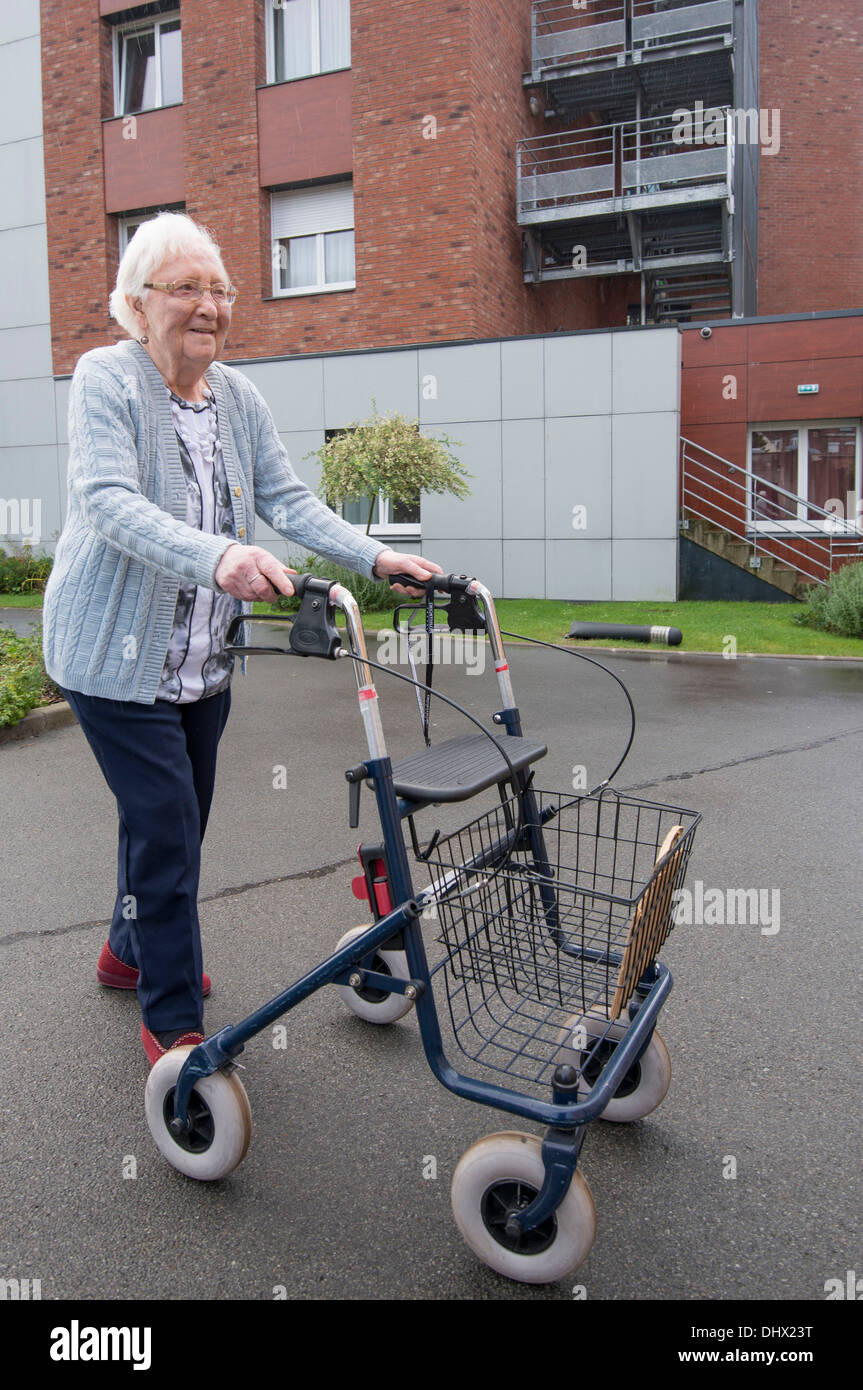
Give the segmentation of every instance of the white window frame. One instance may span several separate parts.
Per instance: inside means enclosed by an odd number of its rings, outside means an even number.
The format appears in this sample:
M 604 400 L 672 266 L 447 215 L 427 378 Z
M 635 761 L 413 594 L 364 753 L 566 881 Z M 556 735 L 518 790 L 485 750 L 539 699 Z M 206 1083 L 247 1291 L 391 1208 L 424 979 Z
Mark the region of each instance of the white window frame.
M 129 230 L 130 226 L 134 225 L 135 229 L 140 225 L 156 217 L 160 211 L 185 212 L 185 203 L 162 206 L 152 211 L 122 214 L 118 216 L 118 248 L 121 259 L 131 238 Z
M 267 82 L 272 85 L 281 82 L 301 81 L 308 77 L 320 75 L 325 72 L 350 70 L 350 61 L 346 67 L 322 69 L 320 51 L 320 0 L 312 0 L 314 12 L 313 18 L 312 51 L 313 68 L 310 72 L 286 79 L 276 79 L 275 11 L 280 9 L 284 10 L 289 0 L 265 0 L 269 13 L 266 31 Z M 350 16 L 350 0 L 348 2 Z
M 856 518 L 807 518 L 806 511 L 812 503 L 805 501 L 798 502 L 796 519 L 786 518 L 779 522 L 755 517 L 752 502 L 753 454 L 753 433 L 775 430 L 795 430 L 798 436 L 798 454 L 796 488 L 791 489 L 803 499 L 808 499 L 808 430 L 835 427 L 856 427 L 855 454 L 855 478 L 854 489 L 858 504 L 861 497 L 861 466 L 863 435 L 861 431 L 862 420 L 851 417 L 776 421 L 750 424 L 747 434 L 747 529 L 752 532 L 774 534 L 783 530 L 804 534 L 862 534 Z M 843 497 L 843 508 L 847 501 Z
M 143 109 L 148 110 L 162 109 L 164 105 L 162 98 L 162 70 L 160 48 L 161 40 L 159 31 L 164 24 L 181 21 L 180 9 L 152 16 L 147 19 L 115 26 L 113 34 L 114 104 L 115 117 L 130 114 L 143 114 L 143 112 L 127 113 L 122 110 L 123 74 L 122 69 L 123 38 L 134 33 L 154 29 L 156 33 L 156 91 L 157 99 L 154 106 Z M 179 102 L 171 102 L 170 105 L 182 104 L 182 90 Z M 182 50 L 182 24 L 181 26 L 181 52 Z
M 391 500 L 387 494 L 380 492 L 378 496 L 378 521 L 373 523 L 369 530 L 369 536 L 376 538 L 385 537 L 421 540 L 422 508 L 422 493 L 420 497 L 420 517 L 418 521 L 407 523 L 396 523 L 390 521 Z M 363 520 L 358 522 L 348 522 L 359 534 L 365 534 L 366 522 Z M 340 503 L 332 509 L 344 521 L 344 503 Z M 332 435 L 349 432 L 345 430 L 333 430 Z
M 351 220 L 351 225 L 327 227 L 326 231 L 298 233 L 296 237 L 276 236 L 273 228 L 274 216 L 274 198 L 278 195 L 271 192 L 270 202 L 271 222 L 271 244 L 273 248 L 272 265 L 272 297 L 282 299 L 317 294 L 349 291 L 356 289 L 356 279 L 340 282 L 325 283 L 325 237 L 328 233 L 348 231 L 355 233 L 355 218 Z M 316 241 L 316 266 L 317 284 L 284 289 L 280 286 L 280 269 L 275 253 L 276 243 L 314 234 Z M 289 194 L 292 190 L 283 190 Z M 354 242 L 354 254 L 357 247 Z
M 389 521 L 391 500 L 386 494 L 378 493 L 378 522 L 372 524 L 368 534 L 374 538 L 386 537 L 408 539 L 421 539 L 422 503 L 420 499 L 420 518 L 417 522 L 405 523 L 397 523 Z M 365 522 L 350 523 L 358 533 L 365 534 Z M 343 506 L 341 503 L 335 510 L 343 520 Z

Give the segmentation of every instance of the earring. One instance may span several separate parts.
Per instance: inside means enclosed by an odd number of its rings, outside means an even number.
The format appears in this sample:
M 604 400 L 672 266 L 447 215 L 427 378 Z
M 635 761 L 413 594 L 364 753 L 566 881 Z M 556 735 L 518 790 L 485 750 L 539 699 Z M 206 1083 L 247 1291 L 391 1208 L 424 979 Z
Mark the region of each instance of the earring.
M 150 341 L 147 335 L 143 335 L 139 340 L 141 344 L 146 344 Z

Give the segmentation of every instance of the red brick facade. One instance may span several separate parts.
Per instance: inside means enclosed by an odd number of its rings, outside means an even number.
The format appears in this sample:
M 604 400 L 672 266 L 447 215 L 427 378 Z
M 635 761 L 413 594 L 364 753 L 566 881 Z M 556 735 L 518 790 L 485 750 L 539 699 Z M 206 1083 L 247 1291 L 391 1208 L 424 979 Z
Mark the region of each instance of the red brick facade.
M 778 154 L 759 160 L 759 315 L 863 307 L 863 234 L 860 227 L 863 196 L 863 142 L 860 137 L 860 113 L 863 102 L 863 6 L 856 0 L 759 0 L 759 106 L 781 112 L 781 140 Z
M 862 313 L 814 320 L 804 319 L 777 322 L 732 324 L 714 327 L 711 338 L 704 340 L 697 329 L 685 329 L 682 334 L 681 435 L 746 471 L 748 432 L 753 425 L 779 421 L 800 422 L 831 419 L 858 420 L 863 416 L 863 317 Z M 708 499 L 699 514 L 723 527 L 733 514 L 742 533 L 746 518 L 739 489 L 730 486 L 728 498 L 708 489 L 701 496 Z M 772 552 L 793 567 L 802 557 L 818 561 L 822 549 L 797 536 L 792 552 L 773 541 Z M 796 387 L 805 383 L 819 384 L 818 394 L 800 395 Z M 717 478 L 707 479 L 718 489 Z
M 524 284 L 520 229 L 515 216 L 515 149 L 517 138 L 550 131 L 544 118 L 531 116 L 521 76 L 530 66 L 530 0 L 452 0 L 444 6 L 421 0 L 351 0 L 350 132 L 341 128 L 348 104 L 341 98 L 327 118 L 334 124 L 321 142 L 329 176 L 334 152 L 344 148 L 355 197 L 356 290 L 279 299 L 272 298 L 269 190 L 260 186 L 259 111 L 288 109 L 258 100 L 266 81 L 265 34 L 270 0 L 182 0 L 183 103 L 173 126 L 139 117 L 135 140 L 118 139 L 115 123 L 103 135 L 102 122 L 113 118 L 111 22 L 112 0 L 42 0 L 42 25 L 46 187 L 55 373 L 70 371 L 81 351 L 119 336 L 105 308 L 116 271 L 117 219 L 105 212 L 150 207 L 155 170 L 171 163 L 157 130 L 182 128 L 182 175 L 187 212 L 213 228 L 240 293 L 230 340 L 232 358 L 525 334 L 619 325 L 639 293 L 636 276 Z M 863 184 L 863 152 L 850 127 L 860 85 L 857 56 L 863 23 L 858 0 L 761 0 L 761 106 L 781 108 L 781 152 L 761 159 L 760 314 L 863 305 L 863 270 L 856 207 Z M 301 87 L 314 86 L 315 78 L 299 82 L 284 140 L 302 140 Z M 266 167 L 278 167 L 278 131 L 267 128 Z M 128 206 L 119 209 L 117 188 L 130 188 Z M 306 152 L 292 167 L 308 167 Z
M 257 89 L 266 83 L 265 28 L 268 6 L 261 0 L 183 0 L 183 166 L 187 212 L 214 229 L 240 293 L 230 341 L 231 356 L 248 357 L 586 328 L 620 322 L 633 292 L 630 282 L 568 281 L 529 287 L 523 281 L 521 235 L 515 219 L 515 140 L 542 132 L 546 122 L 530 115 L 521 75 L 529 68 L 530 5 L 509 0 L 457 0 L 444 7 L 406 0 L 393 7 L 378 0 L 352 0 L 351 157 L 356 219 L 356 291 L 272 299 L 269 193 L 259 185 Z M 116 271 L 116 219 L 106 215 L 101 122 L 113 116 L 110 23 L 100 18 L 97 0 L 43 0 L 45 143 L 55 371 L 69 371 L 81 351 L 119 336 L 104 308 Z M 122 140 L 110 129 L 109 206 L 116 207 L 116 189 L 130 186 L 117 160 L 146 165 L 166 158 L 145 117 L 139 117 L 135 140 Z M 145 178 L 124 211 L 149 206 L 150 177 Z

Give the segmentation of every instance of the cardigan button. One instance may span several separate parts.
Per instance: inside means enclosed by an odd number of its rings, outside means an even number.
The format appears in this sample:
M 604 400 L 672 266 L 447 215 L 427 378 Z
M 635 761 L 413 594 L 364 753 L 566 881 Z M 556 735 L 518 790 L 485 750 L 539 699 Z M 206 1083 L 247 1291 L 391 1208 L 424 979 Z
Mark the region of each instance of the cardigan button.
M 245 537 L 245 527 L 240 526 L 237 533 L 239 537 Z
M 235 487 L 234 492 L 234 497 L 240 498 L 242 494 L 240 487 Z

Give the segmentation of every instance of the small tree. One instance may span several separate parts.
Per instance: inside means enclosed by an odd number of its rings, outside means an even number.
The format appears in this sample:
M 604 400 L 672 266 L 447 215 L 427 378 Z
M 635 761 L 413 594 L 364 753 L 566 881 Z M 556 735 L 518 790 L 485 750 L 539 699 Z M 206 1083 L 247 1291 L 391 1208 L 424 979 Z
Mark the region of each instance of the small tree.
M 370 505 L 365 534 L 369 534 L 378 494 L 384 494 L 394 503 L 407 504 L 418 503 L 422 492 L 449 493 L 463 499 L 471 492 L 464 478 L 470 476 L 452 452 L 453 442 L 445 435 L 435 438 L 420 434 L 417 420 L 411 421 L 399 415 L 381 416 L 376 413 L 368 420 L 353 425 L 326 443 L 317 453 L 322 466 L 320 495 L 332 505 L 369 497 Z

